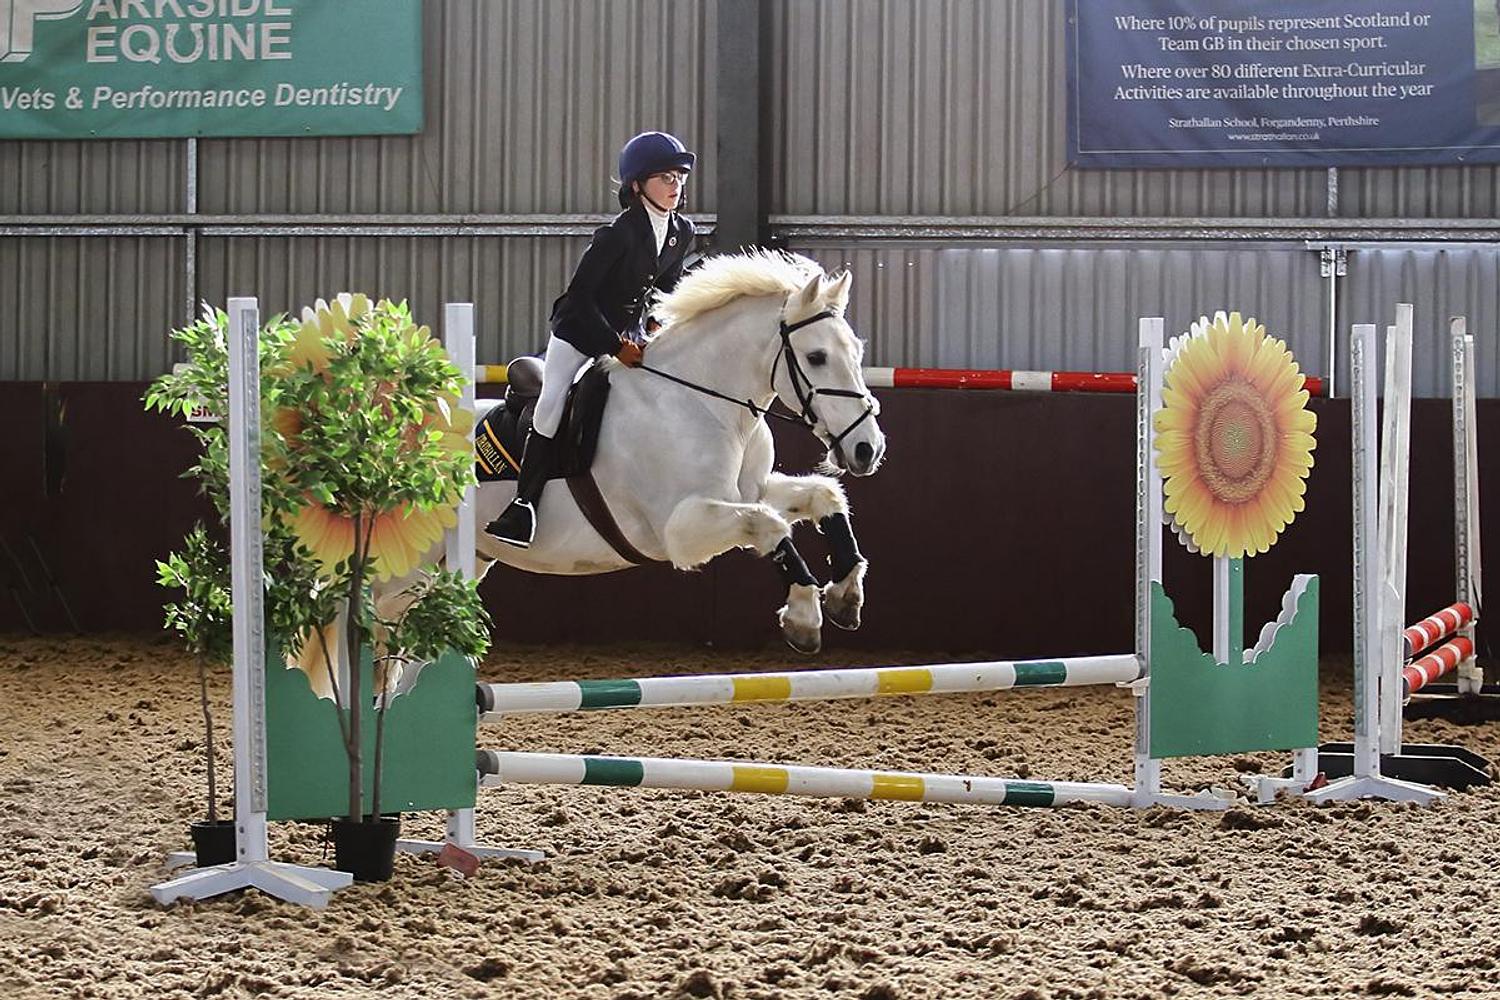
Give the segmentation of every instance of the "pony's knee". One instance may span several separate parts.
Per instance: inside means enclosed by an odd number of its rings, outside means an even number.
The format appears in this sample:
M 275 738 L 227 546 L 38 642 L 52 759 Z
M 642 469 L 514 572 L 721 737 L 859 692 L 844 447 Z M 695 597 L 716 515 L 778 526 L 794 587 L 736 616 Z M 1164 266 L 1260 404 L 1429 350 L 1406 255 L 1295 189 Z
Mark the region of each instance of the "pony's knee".
M 833 478 L 821 476 L 812 476 L 809 493 L 809 517 L 817 521 L 835 514 L 847 514 L 849 509 L 846 495 L 841 485 Z
M 767 482 L 764 492 L 765 501 L 783 511 L 792 520 L 820 520 L 828 516 L 848 511 L 847 499 L 841 485 L 831 477 L 813 475 L 800 477 L 773 477 Z
M 775 509 L 763 504 L 756 504 L 736 511 L 737 522 L 735 532 L 739 539 L 735 544 L 739 547 L 752 548 L 762 555 L 768 555 L 777 549 L 781 542 L 791 536 L 791 526 Z

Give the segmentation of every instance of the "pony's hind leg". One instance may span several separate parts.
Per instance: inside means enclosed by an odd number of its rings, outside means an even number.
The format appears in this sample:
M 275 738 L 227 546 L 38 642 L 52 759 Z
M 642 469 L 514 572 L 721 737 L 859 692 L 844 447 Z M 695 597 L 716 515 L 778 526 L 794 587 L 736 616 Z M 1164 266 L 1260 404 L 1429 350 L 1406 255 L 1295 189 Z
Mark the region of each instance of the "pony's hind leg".
M 775 508 L 789 521 L 815 520 L 821 533 L 827 538 L 830 551 L 831 582 L 822 588 L 823 605 L 829 620 L 840 628 L 851 630 L 859 628 L 864 597 L 863 584 L 867 564 L 860 553 L 850 523 L 847 499 L 839 482 L 824 476 L 792 477 L 773 472 L 767 475 L 762 494 L 763 501 Z

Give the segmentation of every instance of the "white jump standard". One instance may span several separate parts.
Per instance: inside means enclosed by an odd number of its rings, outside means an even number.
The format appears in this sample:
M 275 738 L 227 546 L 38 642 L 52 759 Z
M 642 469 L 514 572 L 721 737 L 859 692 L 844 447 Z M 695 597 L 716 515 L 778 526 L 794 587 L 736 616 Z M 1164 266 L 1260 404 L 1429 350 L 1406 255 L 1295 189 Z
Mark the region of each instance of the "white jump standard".
M 1455 671 L 1477 690 L 1478 666 L 1473 657 L 1480 588 L 1477 477 L 1474 436 L 1473 340 L 1460 317 L 1452 321 L 1453 355 L 1456 570 L 1456 603 L 1405 629 L 1408 473 L 1413 306 L 1402 303 L 1387 333 L 1384 425 L 1378 470 L 1376 439 L 1376 327 L 1369 324 L 1354 325 L 1350 348 L 1353 456 L 1355 740 L 1319 746 L 1319 768 L 1336 782 L 1311 794 L 1316 801 L 1369 797 L 1429 803 L 1442 796 L 1431 785 L 1463 789 L 1489 782 L 1487 760 L 1461 747 L 1406 743 L 1402 737 L 1404 703 L 1436 677 Z
M 228 367 L 229 394 L 228 435 L 230 465 L 233 665 L 232 669 L 236 840 L 237 860 L 230 864 L 194 870 L 151 888 L 152 896 L 163 905 L 179 898 L 201 899 L 251 886 L 283 900 L 318 908 L 325 907 L 333 891 L 353 884 L 349 873 L 269 861 L 268 857 L 265 722 L 266 642 L 264 632 L 261 492 L 259 314 L 255 298 L 230 298 L 228 305 L 230 336 Z

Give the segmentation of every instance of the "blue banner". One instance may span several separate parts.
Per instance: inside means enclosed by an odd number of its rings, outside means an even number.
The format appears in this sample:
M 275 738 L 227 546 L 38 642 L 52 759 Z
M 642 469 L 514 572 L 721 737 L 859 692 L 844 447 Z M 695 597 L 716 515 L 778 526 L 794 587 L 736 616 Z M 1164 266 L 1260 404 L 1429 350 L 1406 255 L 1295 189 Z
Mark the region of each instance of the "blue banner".
M 1317 166 L 1500 162 L 1500 0 L 1068 0 L 1068 157 L 1072 165 L 1103 168 Z

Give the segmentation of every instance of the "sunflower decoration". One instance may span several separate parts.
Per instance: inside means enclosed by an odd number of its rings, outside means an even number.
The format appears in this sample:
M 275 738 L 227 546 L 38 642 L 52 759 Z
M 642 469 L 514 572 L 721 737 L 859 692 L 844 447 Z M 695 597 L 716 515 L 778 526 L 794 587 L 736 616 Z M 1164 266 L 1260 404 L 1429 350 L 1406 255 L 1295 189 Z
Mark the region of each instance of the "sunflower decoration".
M 1172 527 L 1190 550 L 1218 557 L 1238 558 L 1267 551 L 1304 505 L 1305 482 L 1314 460 L 1316 416 L 1305 407 L 1309 398 L 1300 369 L 1283 341 L 1267 336 L 1264 326 L 1237 313 L 1217 312 L 1211 323 L 1205 316 L 1170 345 L 1161 410 L 1155 415 L 1157 460 L 1165 483 L 1165 512 Z
M 314 307 L 305 309 L 289 354 L 294 364 L 328 378 L 328 369 L 341 342 L 354 344 L 366 323 L 396 319 L 401 339 L 410 350 L 442 352 L 427 327 L 413 324 L 403 309 L 385 301 L 372 304 L 366 295 L 341 294 L 331 303 L 319 299 Z M 457 522 L 456 509 L 462 495 L 455 492 L 436 505 L 399 503 L 375 511 L 366 506 L 360 528 L 369 533 L 369 573 L 379 581 L 405 576 L 422 564 L 423 558 Z M 327 504 L 308 492 L 305 504 L 285 517 L 300 543 L 316 558 L 324 574 L 331 577 L 355 551 L 355 513 L 342 504 Z M 456 396 L 437 396 L 418 421 L 411 421 L 402 434 L 400 449 L 414 456 L 434 448 L 450 456 L 470 456 L 473 415 L 461 407 Z M 274 422 L 294 456 L 300 445 L 300 432 L 319 415 L 292 410 L 277 414 Z M 391 385 L 382 381 L 374 389 L 376 400 L 387 400 Z
M 368 297 L 362 294 L 340 293 L 331 304 L 318 298 L 313 307 L 303 307 L 301 322 L 292 344 L 289 359 L 295 366 L 312 368 L 316 372 L 325 372 L 332 357 L 331 344 L 341 339 L 347 343 L 356 339 L 358 321 L 372 312 L 372 305 Z

